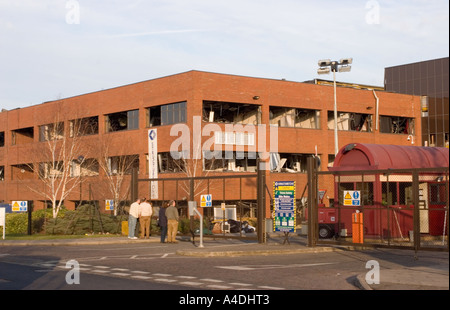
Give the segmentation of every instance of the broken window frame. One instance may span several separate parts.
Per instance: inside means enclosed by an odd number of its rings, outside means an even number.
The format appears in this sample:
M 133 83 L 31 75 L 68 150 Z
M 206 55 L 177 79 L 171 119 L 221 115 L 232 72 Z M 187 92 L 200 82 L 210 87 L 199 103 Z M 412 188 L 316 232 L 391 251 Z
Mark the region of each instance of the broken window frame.
M 105 129 L 107 133 L 112 132 L 131 130 L 139 129 L 139 109 L 134 109 L 136 110 L 131 110 L 119 112 L 112 113 L 105 115 Z
M 85 177 L 98 176 L 100 168 L 98 160 L 94 158 L 89 158 L 87 159 L 78 160 L 72 160 L 70 170 L 70 176 L 73 177 Z
M 158 173 L 176 173 L 185 172 L 186 170 L 186 161 L 184 155 L 186 152 L 181 151 L 183 152 L 178 152 L 179 154 L 179 159 L 174 159 L 171 153 L 172 152 L 162 152 L 158 153 Z M 147 158 L 148 160 L 148 156 L 147 154 Z
M 230 151 L 214 151 L 211 156 L 206 156 L 207 151 L 203 151 L 203 170 L 213 172 L 257 172 L 257 152 Z
M 64 123 L 62 122 L 57 122 L 59 123 L 54 123 L 42 125 L 39 126 L 39 141 L 41 142 L 58 140 L 62 140 L 64 137 Z
M 255 146 L 255 133 L 251 132 L 239 132 L 215 131 L 214 134 L 214 143 L 220 145 L 227 145 L 248 146 Z
M 271 172 L 290 173 L 307 173 L 307 157 L 315 157 L 316 155 L 308 153 L 279 153 L 271 152 L 270 155 L 270 168 Z M 321 160 L 320 159 L 320 155 L 316 156 Z
M 261 114 L 262 114 L 260 105 L 243 103 L 213 101 L 203 100 L 203 122 L 221 123 L 240 124 L 246 124 L 257 125 L 261 124 Z
M 69 126 L 69 135 L 71 138 L 75 136 L 84 136 L 97 135 L 99 132 L 99 120 L 98 116 L 91 116 L 93 117 L 88 117 L 71 120 L 70 119 Z
M 400 134 L 409 135 L 415 135 L 415 119 L 410 117 L 391 116 L 387 115 L 380 115 L 380 133 Z
M 287 107 L 275 106 L 269 106 L 270 121 L 269 119 L 270 126 L 274 126 L 290 128 L 313 129 L 320 129 L 320 110 Z M 306 126 L 305 124 L 309 119 L 310 126 Z
M 27 164 L 21 164 L 11 165 L 11 180 L 27 180 L 34 179 L 34 166 L 31 162 Z
M 347 131 L 368 132 L 368 133 L 372 132 L 372 125 L 373 115 L 371 114 L 337 111 L 338 117 L 338 127 L 337 125 L 339 131 Z M 328 111 L 327 120 L 327 126 L 329 130 L 334 129 L 334 111 Z
M 187 119 L 187 101 L 183 101 L 179 102 L 162 105 L 150 107 L 146 108 L 146 117 L 147 127 L 151 127 L 167 125 L 175 124 L 180 123 L 186 123 Z
M 39 163 L 39 169 L 38 174 L 39 172 L 39 177 L 43 179 L 52 178 L 62 177 L 64 173 L 64 162 L 62 161 L 56 161 L 54 162 L 43 162 Z
M 337 111 L 338 117 L 338 130 L 343 131 L 372 132 L 372 122 L 373 118 L 372 114 L 361 113 L 349 112 Z M 334 111 L 328 111 L 327 119 L 328 129 L 330 130 L 334 129 Z
M 11 145 L 19 145 L 29 143 L 33 143 L 34 141 L 34 127 L 25 127 L 27 128 L 22 128 L 16 129 L 11 131 Z
M 108 157 L 107 162 L 107 170 L 108 168 L 107 175 L 131 175 L 133 167 L 139 169 L 139 155 L 135 154 L 136 155 L 126 155 L 114 156 Z

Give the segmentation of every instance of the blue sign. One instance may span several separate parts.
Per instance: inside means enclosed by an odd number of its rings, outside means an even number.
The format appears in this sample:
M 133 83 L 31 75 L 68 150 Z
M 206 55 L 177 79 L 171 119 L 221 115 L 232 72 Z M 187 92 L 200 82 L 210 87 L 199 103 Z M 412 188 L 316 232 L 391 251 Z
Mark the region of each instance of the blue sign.
M 149 137 L 152 141 L 154 140 L 156 136 L 156 132 L 154 130 L 150 130 Z
M 274 197 L 274 211 L 273 215 L 274 221 L 274 231 L 287 232 L 295 232 L 295 224 L 296 220 L 295 207 L 295 181 L 275 181 L 273 189 Z

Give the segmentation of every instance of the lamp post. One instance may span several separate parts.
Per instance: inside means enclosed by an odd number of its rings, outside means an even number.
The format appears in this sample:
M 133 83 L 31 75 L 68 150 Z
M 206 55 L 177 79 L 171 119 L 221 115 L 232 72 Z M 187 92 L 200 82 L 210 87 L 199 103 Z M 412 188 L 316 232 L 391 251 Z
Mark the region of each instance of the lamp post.
M 335 157 L 339 150 L 338 143 L 338 139 L 337 116 L 337 109 L 336 86 L 336 72 L 348 72 L 351 70 L 352 58 L 345 58 L 338 61 L 332 61 L 329 59 L 321 60 L 318 62 L 319 68 L 317 72 L 319 75 L 324 74 L 328 74 L 331 70 L 333 73 L 334 95 L 334 135 Z

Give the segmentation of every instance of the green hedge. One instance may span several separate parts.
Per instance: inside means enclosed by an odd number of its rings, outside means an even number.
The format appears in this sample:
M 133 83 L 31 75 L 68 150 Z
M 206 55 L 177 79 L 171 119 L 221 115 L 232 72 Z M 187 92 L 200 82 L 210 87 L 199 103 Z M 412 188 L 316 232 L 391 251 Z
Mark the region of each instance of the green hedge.
M 122 220 L 127 220 L 128 216 L 114 216 L 107 214 L 101 214 L 91 205 L 83 205 L 75 210 L 71 211 L 61 208 L 57 218 L 52 219 L 52 209 L 43 210 L 39 210 L 32 212 L 32 230 L 33 234 L 39 233 L 54 234 L 69 234 L 82 235 L 92 233 L 100 233 L 121 234 L 121 224 Z M 28 213 L 12 213 L 6 215 L 6 234 L 26 234 L 28 226 Z

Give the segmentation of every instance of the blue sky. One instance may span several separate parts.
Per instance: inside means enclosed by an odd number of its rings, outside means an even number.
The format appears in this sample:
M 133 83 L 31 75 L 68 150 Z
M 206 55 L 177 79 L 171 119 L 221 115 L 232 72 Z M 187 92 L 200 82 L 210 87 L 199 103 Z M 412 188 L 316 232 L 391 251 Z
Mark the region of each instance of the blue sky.
M 317 76 L 317 63 L 319 59 L 337 59 L 353 57 L 352 72 L 337 74 L 337 80 L 382 86 L 385 67 L 449 56 L 449 0 L 412 0 L 390 1 L 379 0 L 337 1 L 326 0 L 312 1 L 284 0 L 88 0 L 0 0 L 0 108 L 12 109 L 155 78 L 187 71 L 191 69 L 231 74 L 298 81 L 320 78 L 332 79 L 331 75 Z

